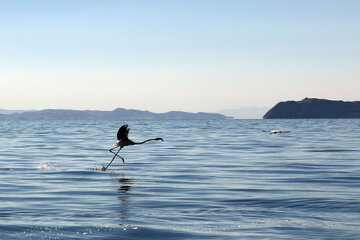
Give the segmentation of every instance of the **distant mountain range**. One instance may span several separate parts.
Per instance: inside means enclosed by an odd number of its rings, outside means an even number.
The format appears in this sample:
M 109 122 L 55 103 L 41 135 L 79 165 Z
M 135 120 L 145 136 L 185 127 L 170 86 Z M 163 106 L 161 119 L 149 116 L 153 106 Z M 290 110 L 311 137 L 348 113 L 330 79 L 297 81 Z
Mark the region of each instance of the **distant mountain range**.
M 149 111 L 145 111 L 130 109 L 118 108 L 112 111 L 83 110 L 73 110 L 53 109 L 49 109 L 37 111 L 22 111 L 8 112 L 11 110 L 2 110 L 2 114 L 0 114 L 0 120 L 165 120 L 169 119 L 169 120 L 202 119 L 226 119 L 230 117 L 217 113 L 205 113 L 201 112 L 197 113 L 193 113 L 178 111 L 172 111 L 164 113 L 154 113 Z
M 277 104 L 264 115 L 263 119 L 294 118 L 360 118 L 360 101 L 347 102 L 343 101 L 337 101 L 322 99 L 310 98 L 306 98 L 300 101 L 291 101 L 281 102 Z
M 12 110 L 0 109 L 0 114 L 9 114 L 16 113 L 25 112 L 22 110 Z

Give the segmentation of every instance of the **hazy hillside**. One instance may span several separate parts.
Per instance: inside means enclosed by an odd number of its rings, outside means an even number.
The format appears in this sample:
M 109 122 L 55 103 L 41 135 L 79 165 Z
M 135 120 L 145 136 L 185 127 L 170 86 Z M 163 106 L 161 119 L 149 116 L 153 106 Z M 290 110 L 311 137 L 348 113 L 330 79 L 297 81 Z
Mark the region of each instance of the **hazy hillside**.
M 178 120 L 187 119 L 225 119 L 229 117 L 216 113 L 191 113 L 178 111 L 174 111 L 163 113 L 156 113 L 145 111 L 129 109 L 118 108 L 112 111 L 81 110 L 73 110 L 51 109 L 36 111 L 26 112 L 7 114 L 0 114 L 0 120 L 151 120 L 180 119 Z
M 16 113 L 25 112 L 22 110 L 12 110 L 0 109 L 0 114 L 9 114 Z

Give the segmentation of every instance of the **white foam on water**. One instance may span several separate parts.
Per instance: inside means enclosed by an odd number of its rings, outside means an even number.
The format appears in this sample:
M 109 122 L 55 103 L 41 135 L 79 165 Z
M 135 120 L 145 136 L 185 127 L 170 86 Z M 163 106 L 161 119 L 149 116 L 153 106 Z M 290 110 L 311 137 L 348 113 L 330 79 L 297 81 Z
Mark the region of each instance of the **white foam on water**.
M 96 166 L 94 169 L 94 171 L 106 171 L 106 168 L 102 165 L 100 166 Z
M 46 164 L 47 163 L 41 163 L 40 165 L 36 167 L 37 169 L 44 170 L 48 170 L 52 168 L 51 166 Z

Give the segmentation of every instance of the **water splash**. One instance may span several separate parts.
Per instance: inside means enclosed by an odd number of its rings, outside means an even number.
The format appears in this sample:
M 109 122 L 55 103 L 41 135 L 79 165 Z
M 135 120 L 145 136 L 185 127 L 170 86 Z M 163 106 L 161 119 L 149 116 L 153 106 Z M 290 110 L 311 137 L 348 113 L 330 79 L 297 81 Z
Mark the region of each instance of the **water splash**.
M 36 167 L 37 169 L 42 170 L 48 170 L 52 168 L 51 166 L 46 164 L 47 163 L 41 163 L 40 165 Z
M 102 165 L 100 166 L 96 166 L 94 169 L 94 171 L 106 171 L 106 167 Z

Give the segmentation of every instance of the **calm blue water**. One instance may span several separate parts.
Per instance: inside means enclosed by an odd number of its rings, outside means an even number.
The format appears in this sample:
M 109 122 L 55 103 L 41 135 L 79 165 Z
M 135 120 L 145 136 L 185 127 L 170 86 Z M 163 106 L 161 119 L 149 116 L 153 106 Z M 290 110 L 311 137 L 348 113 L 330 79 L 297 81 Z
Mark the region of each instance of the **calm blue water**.
M 127 163 L 117 159 L 106 172 L 93 170 L 96 166 L 107 165 L 113 156 L 107 151 L 115 141 L 117 129 L 125 122 L 105 121 L 0 121 L 0 239 L 360 239 L 360 119 L 346 120 L 325 120 L 232 120 L 210 121 L 127 121 L 131 129 L 130 138 L 136 142 L 155 137 L 164 137 L 164 142 L 150 142 L 143 145 L 125 147 L 121 152 Z M 261 130 L 291 130 L 291 133 L 270 135 Z

